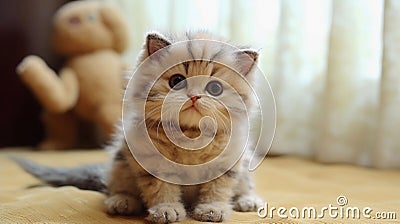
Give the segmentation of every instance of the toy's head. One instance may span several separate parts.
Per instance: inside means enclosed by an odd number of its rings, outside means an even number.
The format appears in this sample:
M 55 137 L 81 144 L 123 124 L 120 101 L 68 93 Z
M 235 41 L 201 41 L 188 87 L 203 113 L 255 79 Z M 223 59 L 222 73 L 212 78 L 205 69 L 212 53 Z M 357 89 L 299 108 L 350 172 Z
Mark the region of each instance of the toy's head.
M 63 55 L 70 56 L 89 52 L 101 49 L 111 48 L 118 52 L 122 52 L 127 47 L 128 37 L 127 27 L 119 11 L 110 5 L 105 3 L 89 1 L 78 1 L 74 2 L 71 2 L 61 7 L 54 16 L 54 27 L 52 39 L 54 49 L 59 53 Z

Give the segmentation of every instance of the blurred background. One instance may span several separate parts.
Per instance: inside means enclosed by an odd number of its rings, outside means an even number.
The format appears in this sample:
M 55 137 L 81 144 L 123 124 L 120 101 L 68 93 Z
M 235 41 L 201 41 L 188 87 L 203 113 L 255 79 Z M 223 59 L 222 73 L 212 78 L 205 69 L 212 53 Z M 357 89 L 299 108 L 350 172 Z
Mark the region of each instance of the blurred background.
M 52 20 L 55 11 L 68 0 L 41 0 L 37 1 L 21 0 L 12 1 L 4 0 L 0 0 L 0 107 L 0 147 L 12 146 L 35 145 L 39 143 L 43 138 L 44 132 L 40 116 L 41 107 L 32 94 L 20 80 L 15 71 L 16 67 L 24 57 L 30 54 L 34 54 L 42 56 L 51 67 L 58 69 L 62 64 L 62 59 L 53 53 L 51 48 L 50 39 Z
M 270 154 L 289 154 L 312 158 L 325 162 L 342 162 L 375 167 L 400 167 L 400 1 L 392 0 L 216 0 L 108 0 L 120 8 L 129 24 L 131 41 L 129 49 L 124 55 L 124 59 L 133 65 L 143 43 L 145 32 L 151 30 L 170 32 L 204 29 L 228 38 L 237 43 L 250 45 L 261 51 L 259 66 L 266 75 L 274 92 L 277 109 L 277 128 Z M 67 0 L 22 0 L 10 1 L 0 0 L 0 36 L 1 40 L 0 95 L 1 114 L 0 119 L 0 147 L 36 145 L 44 137 L 40 119 L 40 106 L 29 91 L 22 85 L 15 72 L 16 65 L 28 54 L 39 54 L 52 68 L 58 69 L 63 60 L 53 53 L 49 42 L 53 12 Z

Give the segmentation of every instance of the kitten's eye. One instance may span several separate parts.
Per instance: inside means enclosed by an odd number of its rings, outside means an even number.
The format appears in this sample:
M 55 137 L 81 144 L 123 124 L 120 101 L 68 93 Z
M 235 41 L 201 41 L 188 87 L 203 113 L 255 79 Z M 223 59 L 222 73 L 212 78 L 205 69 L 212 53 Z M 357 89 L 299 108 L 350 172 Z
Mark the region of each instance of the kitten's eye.
M 185 88 L 187 84 L 186 79 L 183 75 L 179 74 L 174 74 L 176 75 L 171 76 L 169 80 L 169 86 L 175 90 L 179 90 Z
M 223 90 L 223 87 L 221 83 L 217 81 L 212 81 L 208 83 L 206 87 L 206 91 L 212 95 L 214 96 L 218 96 L 222 94 Z

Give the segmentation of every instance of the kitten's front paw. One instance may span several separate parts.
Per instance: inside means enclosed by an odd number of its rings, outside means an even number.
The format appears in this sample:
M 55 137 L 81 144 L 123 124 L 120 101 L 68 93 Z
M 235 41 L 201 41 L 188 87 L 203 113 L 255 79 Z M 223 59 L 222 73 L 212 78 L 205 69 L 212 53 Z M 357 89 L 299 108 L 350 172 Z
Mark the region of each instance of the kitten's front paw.
M 141 202 L 135 198 L 129 195 L 123 194 L 116 194 L 107 198 L 104 202 L 105 208 L 107 213 L 113 215 L 126 215 L 139 214 L 143 212 L 143 207 Z
M 259 196 L 255 195 L 241 195 L 234 203 L 234 207 L 232 208 L 236 211 L 243 212 L 252 212 L 257 211 L 258 208 L 262 206 L 263 206 L 263 201 Z
M 154 223 L 170 223 L 183 220 L 186 216 L 186 211 L 182 203 L 177 202 L 175 203 L 162 203 L 152 207 L 148 209 L 149 214 L 146 219 L 151 222 Z
M 195 208 L 193 212 L 193 218 L 200 221 L 207 222 L 221 222 L 226 219 L 229 215 L 231 211 L 231 207 L 228 203 L 222 202 L 212 202 L 214 203 L 210 203 L 198 204 Z

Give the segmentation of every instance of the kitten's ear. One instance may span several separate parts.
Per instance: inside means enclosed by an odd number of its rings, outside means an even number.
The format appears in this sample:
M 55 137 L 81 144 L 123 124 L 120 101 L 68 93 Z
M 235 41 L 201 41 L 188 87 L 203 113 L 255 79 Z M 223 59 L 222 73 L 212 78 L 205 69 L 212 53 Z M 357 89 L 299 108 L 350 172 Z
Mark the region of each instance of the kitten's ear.
M 149 56 L 156 52 L 157 51 L 171 44 L 164 36 L 156 32 L 150 32 L 152 33 L 148 33 L 146 37 L 146 47 L 148 55 Z
M 238 66 L 239 66 L 239 72 L 244 75 L 247 75 L 251 70 L 257 62 L 258 58 L 259 55 L 257 51 L 252 49 L 242 49 L 236 53 Z

